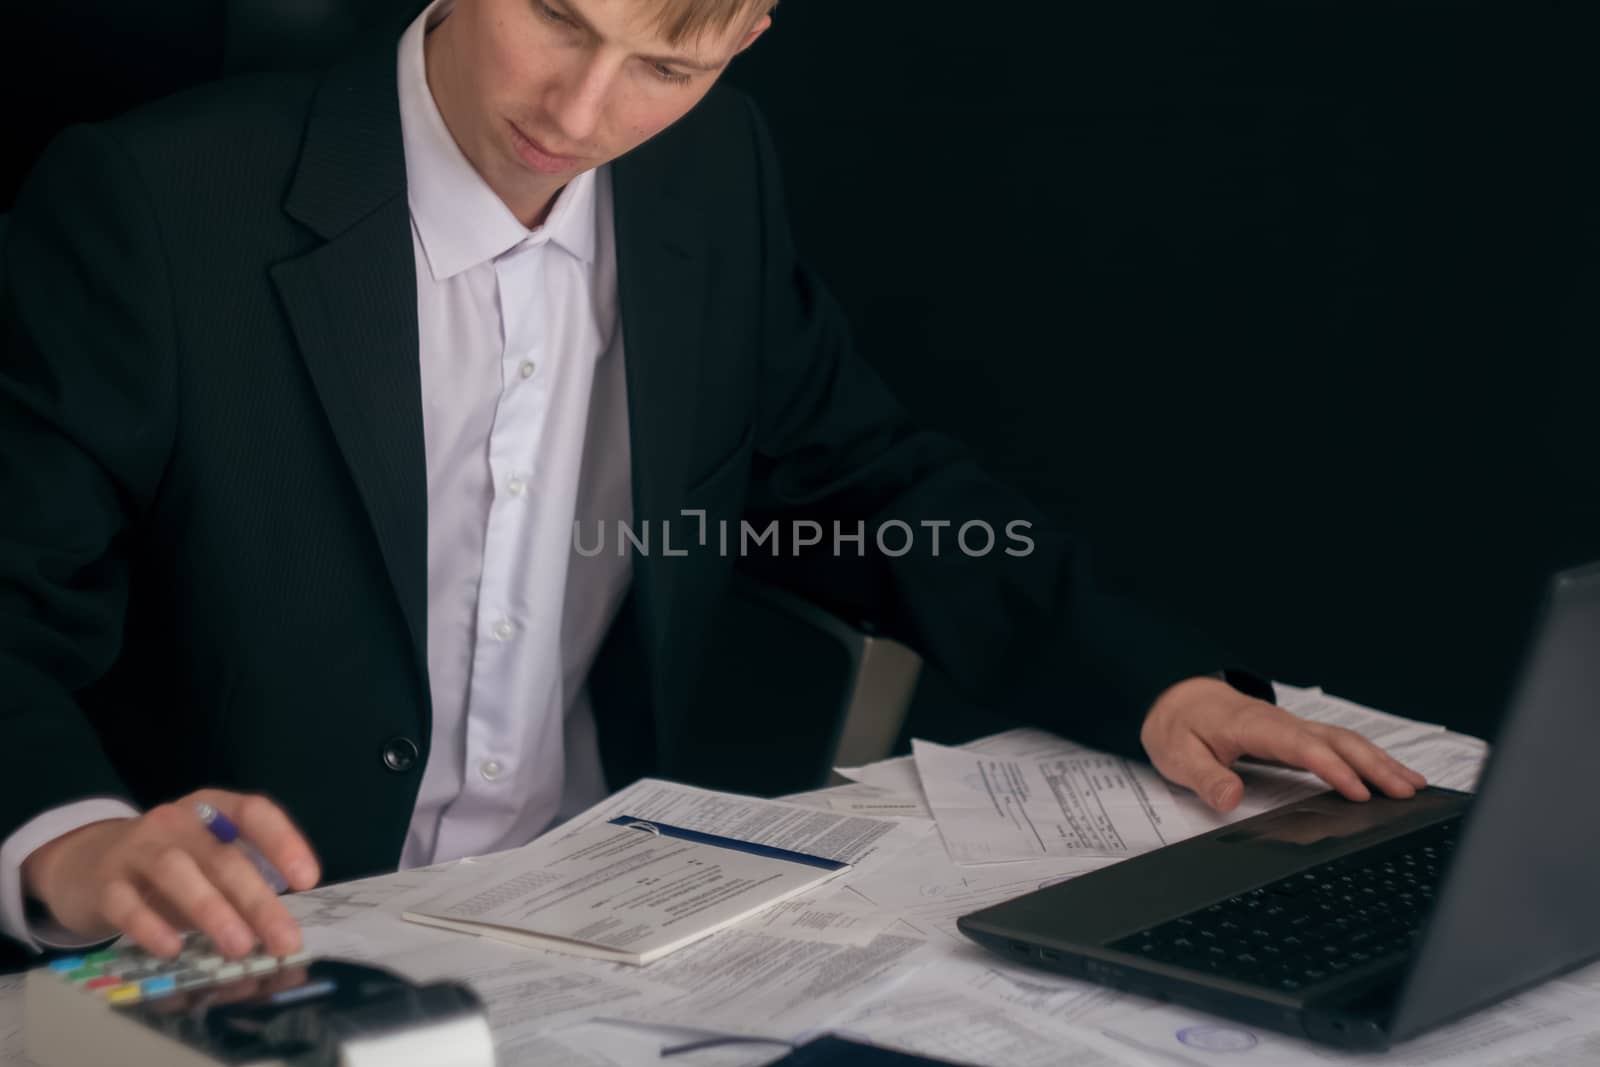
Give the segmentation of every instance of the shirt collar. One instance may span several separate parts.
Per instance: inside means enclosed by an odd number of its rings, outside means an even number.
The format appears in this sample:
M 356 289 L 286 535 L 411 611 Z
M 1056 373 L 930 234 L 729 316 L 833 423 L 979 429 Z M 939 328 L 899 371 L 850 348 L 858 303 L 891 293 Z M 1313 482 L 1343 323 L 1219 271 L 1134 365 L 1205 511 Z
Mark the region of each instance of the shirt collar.
M 543 225 L 529 231 L 485 182 L 459 148 L 442 117 L 427 82 L 424 47 L 425 33 L 448 15 L 455 0 L 434 0 L 411 24 L 401 39 L 398 57 L 398 88 L 410 211 L 433 277 L 439 282 L 521 246 L 553 242 L 586 264 L 594 261 L 596 238 L 595 172 L 590 169 L 571 180 L 559 194 Z

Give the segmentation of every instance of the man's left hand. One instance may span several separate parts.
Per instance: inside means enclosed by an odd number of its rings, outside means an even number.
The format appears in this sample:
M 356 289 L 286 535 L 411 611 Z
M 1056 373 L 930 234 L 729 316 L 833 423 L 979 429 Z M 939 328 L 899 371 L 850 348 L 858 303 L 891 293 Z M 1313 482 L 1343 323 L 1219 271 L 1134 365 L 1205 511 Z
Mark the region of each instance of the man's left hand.
M 1142 726 L 1141 741 L 1155 768 L 1168 779 L 1192 790 L 1217 812 L 1230 812 L 1243 799 L 1243 780 L 1230 768 L 1236 760 L 1248 756 L 1310 771 L 1350 800 L 1364 801 L 1370 798 L 1369 782 L 1391 797 L 1408 798 L 1425 785 L 1427 780 L 1354 731 L 1299 718 L 1285 709 L 1245 695 L 1219 679 L 1196 677 L 1177 683 L 1162 693 L 1152 706 Z

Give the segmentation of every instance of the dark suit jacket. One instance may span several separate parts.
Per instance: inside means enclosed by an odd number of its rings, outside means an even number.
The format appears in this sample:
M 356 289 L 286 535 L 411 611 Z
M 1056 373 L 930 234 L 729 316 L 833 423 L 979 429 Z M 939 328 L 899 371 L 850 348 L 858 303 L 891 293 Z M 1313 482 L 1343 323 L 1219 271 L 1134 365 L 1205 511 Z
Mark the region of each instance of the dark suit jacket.
M 105 124 L 72 128 L 54 142 L 22 191 L 6 238 L 0 424 L 0 837 L 43 810 L 90 795 L 115 795 L 145 806 L 205 785 L 268 793 L 288 808 L 337 880 L 396 866 L 428 748 L 431 714 L 425 651 L 427 525 L 414 270 L 395 79 L 395 34 L 381 35 L 328 74 L 253 76 L 188 92 Z M 1167 683 L 1217 666 L 1214 656 L 1158 635 L 1086 586 L 1077 546 L 949 439 L 915 430 L 847 340 L 841 312 L 794 257 L 772 148 L 751 102 L 721 87 L 680 123 L 614 165 L 615 205 L 637 524 L 703 508 L 712 523 L 753 513 L 839 520 L 988 520 L 1003 541 L 983 559 L 952 550 L 952 526 L 937 557 L 925 532 L 905 557 L 766 559 L 766 570 L 826 602 L 875 618 L 972 693 L 1032 709 L 1035 720 L 1131 752 L 1141 712 Z M 718 728 L 690 698 L 702 633 L 736 562 L 713 551 L 638 558 L 633 589 L 590 677 L 611 785 L 651 772 L 668 776 Z M 1032 520 L 1035 551 L 1021 559 L 1003 554 L 1006 522 Z M 1069 702 L 1067 680 L 1093 696 Z

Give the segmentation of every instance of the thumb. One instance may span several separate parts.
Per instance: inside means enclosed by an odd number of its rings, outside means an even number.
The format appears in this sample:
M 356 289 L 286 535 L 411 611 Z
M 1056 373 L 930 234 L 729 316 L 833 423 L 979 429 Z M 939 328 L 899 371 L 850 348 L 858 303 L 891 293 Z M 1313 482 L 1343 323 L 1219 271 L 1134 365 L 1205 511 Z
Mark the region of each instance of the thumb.
M 1244 785 L 1238 775 L 1218 765 L 1218 772 L 1210 777 L 1206 785 L 1195 789 L 1216 812 L 1225 813 L 1234 809 L 1242 799 Z
M 1243 795 L 1243 780 L 1221 762 L 1213 751 L 1195 734 L 1184 731 L 1160 751 L 1150 753 L 1153 763 L 1164 777 L 1177 784 L 1189 788 L 1215 811 L 1225 813 L 1237 806 Z

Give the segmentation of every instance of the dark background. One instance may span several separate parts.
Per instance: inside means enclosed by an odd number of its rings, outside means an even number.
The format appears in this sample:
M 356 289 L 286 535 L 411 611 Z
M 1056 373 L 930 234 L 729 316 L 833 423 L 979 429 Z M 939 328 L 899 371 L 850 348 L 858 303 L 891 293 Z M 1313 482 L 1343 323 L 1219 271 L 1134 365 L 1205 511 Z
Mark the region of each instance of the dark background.
M 1600 435 L 1592 415 L 1600 388 L 1600 169 L 1593 48 L 1600 23 L 1579 4 L 1410 0 L 1219 2 L 1179 0 L 999 5 L 782 0 L 774 29 L 728 75 L 762 101 L 783 158 L 799 245 L 848 310 L 860 346 L 922 422 L 956 433 L 1045 508 L 1088 529 L 1108 580 L 1214 636 L 1258 671 L 1490 737 L 1546 573 L 1600 555 Z M 248 1 L 68 2 L 23 16 L 4 75 L 9 117 L 1 206 L 42 141 L 65 121 L 98 117 L 198 80 L 261 64 Z M 920 691 L 912 728 L 948 740 L 983 730 L 936 675 Z M 278 17 L 314 25 L 330 3 L 272 0 Z M 386 0 L 342 4 L 341 31 L 386 6 Z
M 1592 52 L 1599 23 L 1573 5 L 1395 0 L 986 5 L 783 2 L 775 28 L 731 75 L 763 100 L 783 155 L 799 244 L 851 314 L 860 345 L 921 420 L 965 437 L 996 471 L 1091 531 L 1100 562 L 1114 581 L 1215 635 L 1258 671 L 1483 735 L 1492 734 L 1544 576 L 1555 566 L 1600 557 L 1600 437 L 1593 425 L 1600 354 L 1600 177 Z M 954 695 L 930 678 L 918 696 L 922 732 L 957 734 Z

